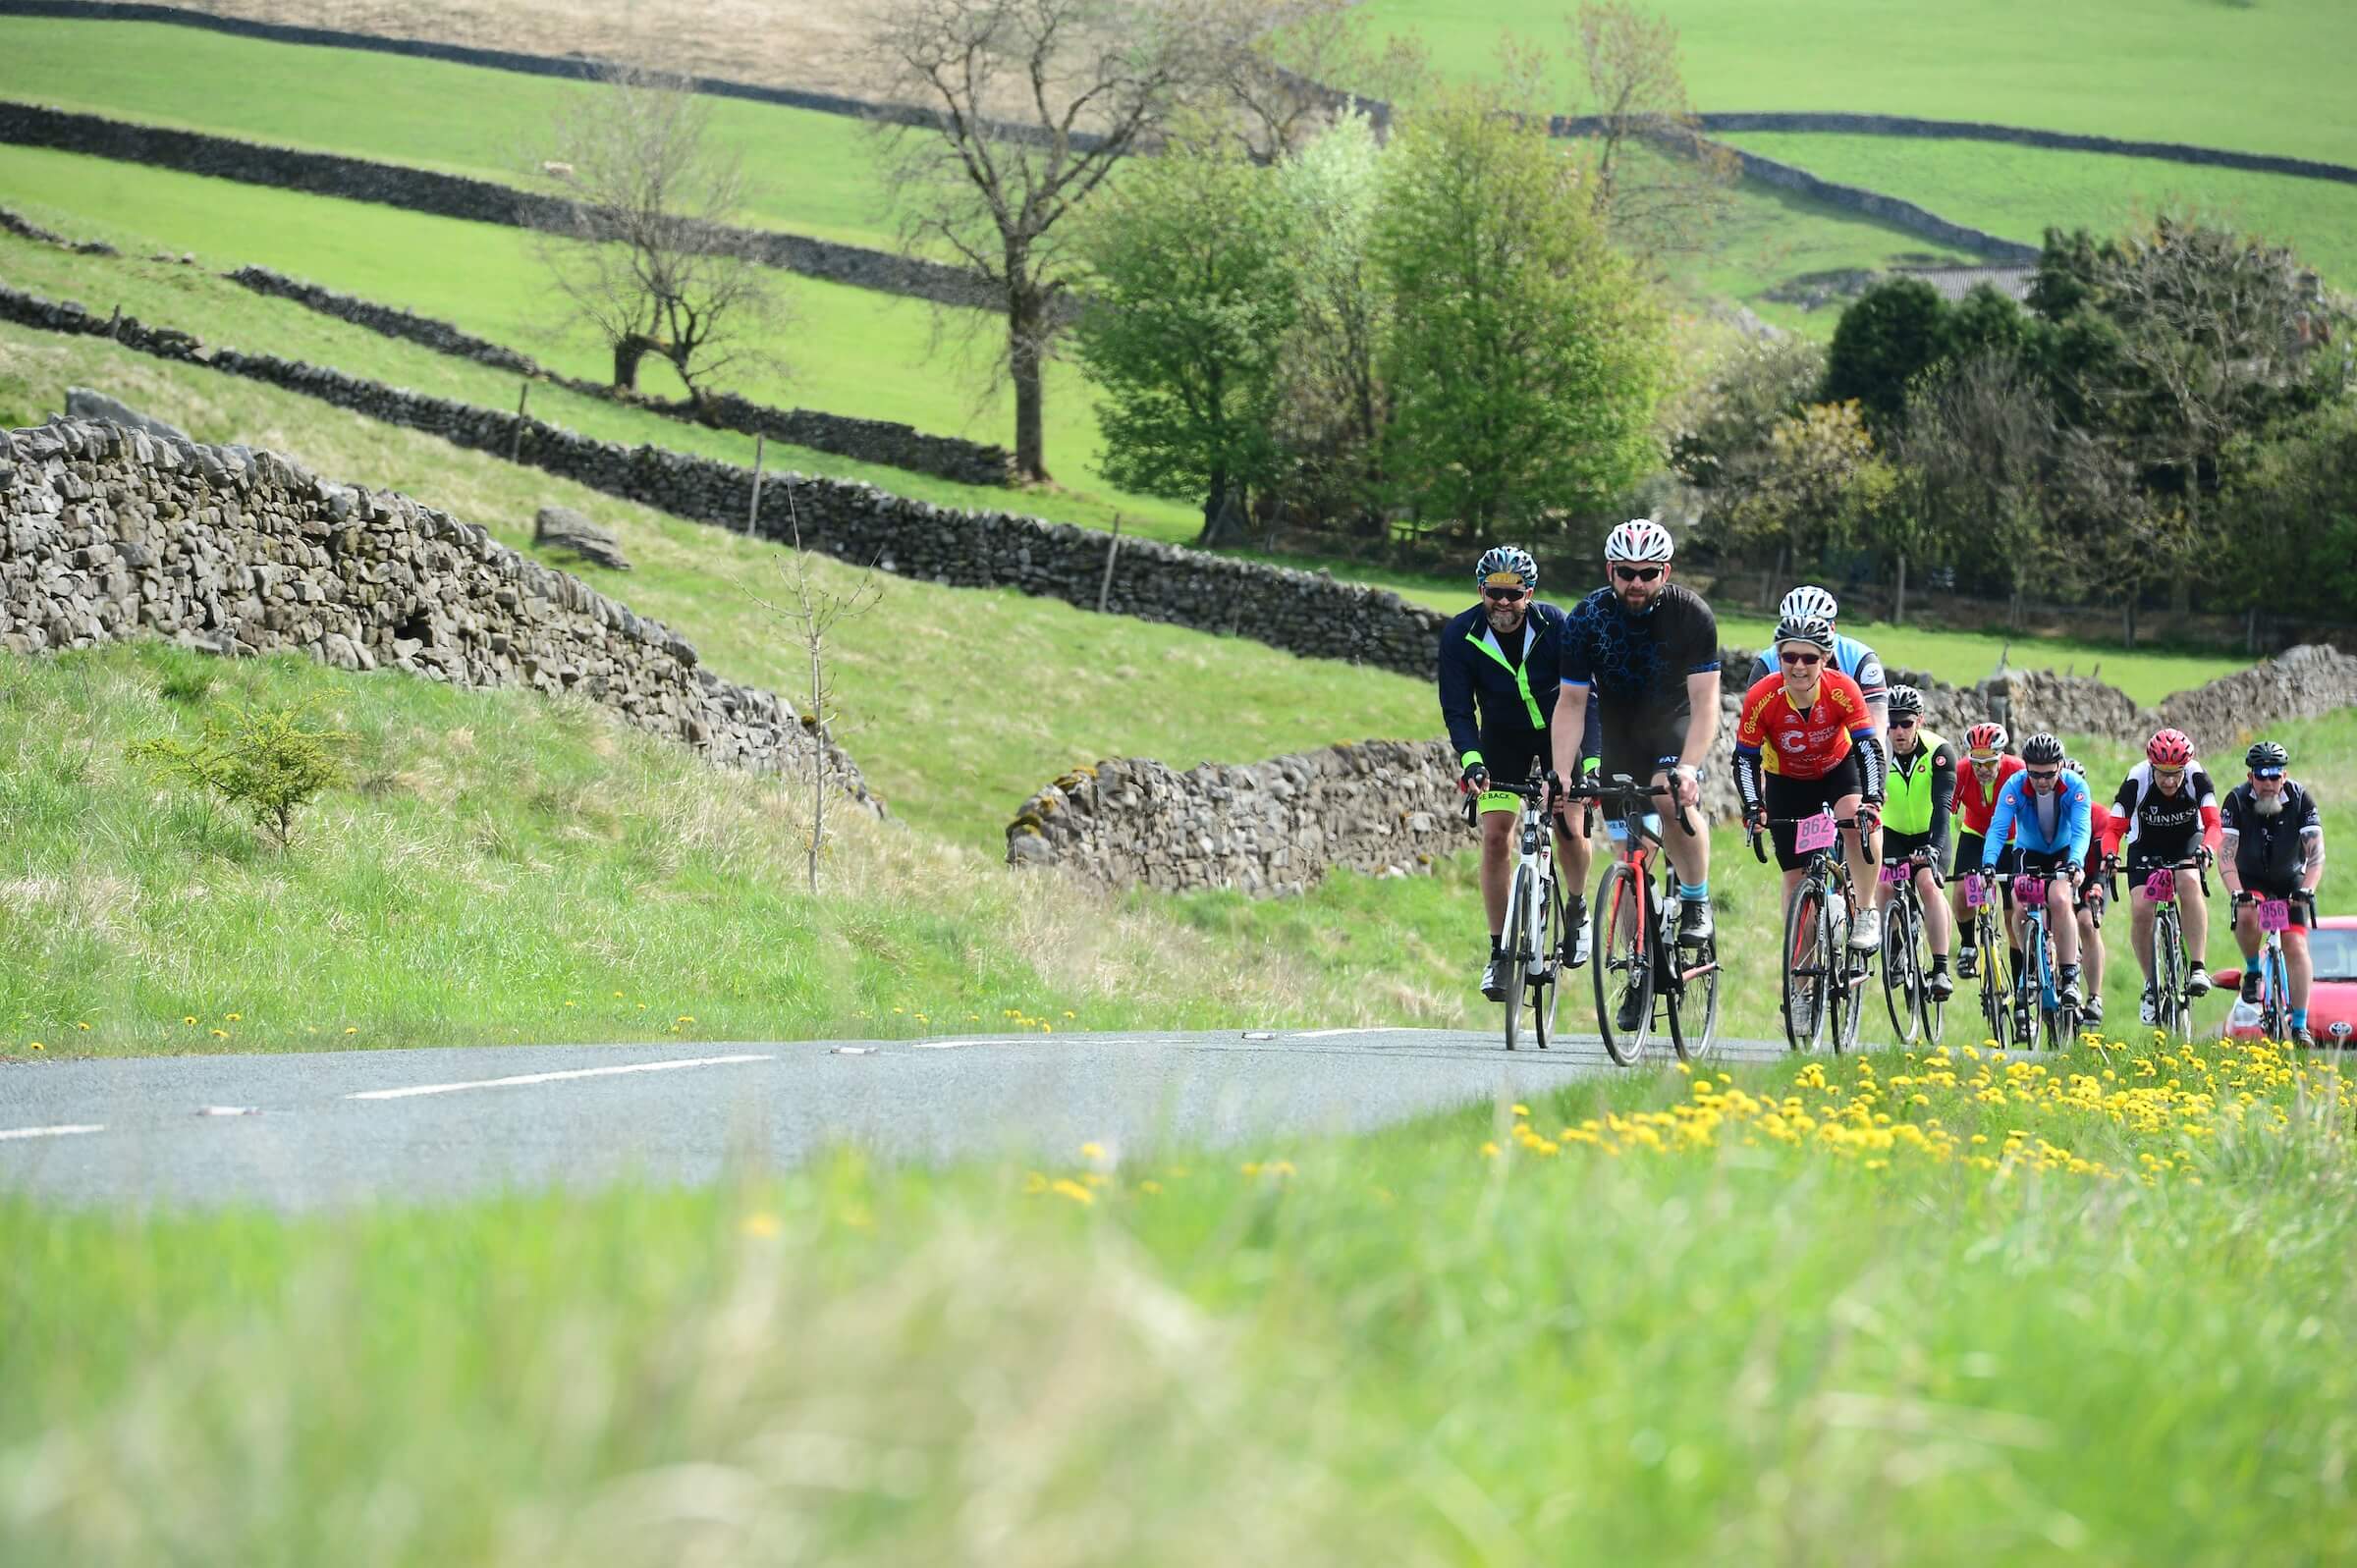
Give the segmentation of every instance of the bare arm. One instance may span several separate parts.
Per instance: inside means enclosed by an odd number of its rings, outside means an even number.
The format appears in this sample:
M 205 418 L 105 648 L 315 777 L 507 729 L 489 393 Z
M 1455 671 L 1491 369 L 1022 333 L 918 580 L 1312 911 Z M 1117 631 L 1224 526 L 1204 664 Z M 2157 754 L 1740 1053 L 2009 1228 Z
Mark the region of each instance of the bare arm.
M 1705 763 L 1715 743 L 1721 717 L 1721 674 L 1715 670 L 1687 675 L 1686 687 L 1691 711 L 1685 742 L 1680 755 L 1681 765 L 1699 768 Z
M 1589 685 L 1565 681 L 1560 688 L 1552 723 L 1551 752 L 1554 771 L 1566 783 L 1576 783 L 1590 692 Z

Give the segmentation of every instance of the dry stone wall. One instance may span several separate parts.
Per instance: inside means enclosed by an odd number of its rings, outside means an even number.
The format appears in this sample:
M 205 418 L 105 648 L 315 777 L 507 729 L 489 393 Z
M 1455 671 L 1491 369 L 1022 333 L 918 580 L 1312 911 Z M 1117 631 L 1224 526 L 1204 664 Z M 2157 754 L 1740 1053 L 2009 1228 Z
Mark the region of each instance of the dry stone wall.
M 63 421 L 0 435 L 0 647 L 22 654 L 154 634 L 230 656 L 299 649 L 342 670 L 396 669 L 458 685 L 580 694 L 639 730 L 687 745 L 715 764 L 762 774 L 808 769 L 820 743 L 791 707 L 769 692 L 732 683 L 701 664 L 692 646 L 663 625 L 489 538 L 485 531 L 402 496 L 330 484 L 269 453 L 170 441 L 109 423 Z M 825 766 L 846 790 L 878 810 L 850 757 L 828 744 Z
M 1005 486 L 1010 480 L 1012 454 L 1000 446 L 922 432 L 903 423 L 797 408 L 776 408 L 728 393 L 710 399 L 701 406 L 640 399 L 619 400 L 610 385 L 559 375 L 515 350 L 474 336 L 450 323 L 308 284 L 265 268 L 248 265 L 224 276 L 263 296 L 282 298 L 390 338 L 415 343 L 437 351 L 555 384 L 580 395 L 628 405 L 687 422 L 710 424 L 857 460 L 985 486 Z
M 1005 513 L 947 508 L 891 494 L 860 482 L 770 475 L 764 479 L 758 532 L 783 541 L 793 533 L 782 486 L 791 484 L 802 546 L 885 571 L 955 586 L 1007 587 L 1094 609 L 1101 600 L 1110 613 L 1247 637 L 1304 656 L 1340 659 L 1421 676 L 1433 675 L 1442 615 L 1383 591 L 1328 577 Z M 741 531 L 752 499 L 753 473 L 746 468 L 650 446 L 631 448 L 593 440 L 539 420 L 420 395 L 276 356 L 203 348 L 194 335 L 126 317 L 109 317 L 0 286 L 0 318 L 50 331 L 108 338 L 135 350 L 281 387 L 387 423 L 426 431 L 461 447 L 508 456 L 596 490 L 707 523 Z

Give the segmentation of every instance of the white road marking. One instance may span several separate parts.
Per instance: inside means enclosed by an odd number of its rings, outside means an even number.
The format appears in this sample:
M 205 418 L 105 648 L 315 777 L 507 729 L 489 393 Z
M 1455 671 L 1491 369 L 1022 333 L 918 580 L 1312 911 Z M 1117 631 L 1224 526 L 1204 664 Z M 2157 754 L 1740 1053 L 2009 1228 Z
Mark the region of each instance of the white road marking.
M 1286 1036 L 1289 1039 L 1313 1039 L 1392 1032 L 1384 1027 L 1350 1027 L 1302 1032 L 1290 1032 Z
M 95 1133 L 105 1130 L 104 1124 L 67 1124 L 43 1127 L 33 1127 L 0 1131 L 0 1140 L 15 1140 Z
M 702 1058 L 678 1059 L 513 1076 L 494 1079 L 362 1092 L 346 1095 L 344 1099 L 368 1101 L 397 1099 L 497 1087 L 521 1086 L 630 1073 L 674 1070 L 701 1066 L 768 1061 L 776 1058 L 766 1054 L 740 1054 Z

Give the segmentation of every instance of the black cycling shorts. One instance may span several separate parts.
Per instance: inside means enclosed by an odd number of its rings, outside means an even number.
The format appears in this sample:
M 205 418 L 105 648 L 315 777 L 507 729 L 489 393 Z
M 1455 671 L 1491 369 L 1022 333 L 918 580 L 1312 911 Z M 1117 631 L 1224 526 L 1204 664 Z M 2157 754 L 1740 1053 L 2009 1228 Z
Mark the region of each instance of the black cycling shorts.
M 1793 850 L 1797 825 L 1781 819 L 1797 819 L 1812 815 L 1847 796 L 1861 794 L 1863 785 L 1858 754 L 1852 750 L 1819 779 L 1803 780 L 1773 773 L 1765 775 L 1765 804 L 1772 821 L 1770 831 L 1780 866 L 1786 872 L 1802 868 L 1808 858 Z
M 2053 879 L 2060 876 L 2065 868 L 2073 862 L 2065 850 L 2044 851 L 2013 845 L 2001 859 L 2001 870 L 2015 876 L 2041 877 Z
M 1623 774 L 1640 785 L 1649 784 L 1656 774 L 1668 771 L 1681 759 L 1691 713 L 1683 707 L 1669 714 L 1631 717 L 1607 710 L 1603 717 L 1600 741 L 1600 777 L 1606 782 Z
M 2245 892 L 2263 899 L 2288 899 L 2291 927 L 2304 933 L 2312 926 L 2313 911 L 2295 880 L 2281 887 L 2247 881 L 2243 884 Z
M 1894 863 L 1918 852 L 1932 854 L 1935 848 L 1933 837 L 1928 831 L 1920 834 L 1906 834 L 1885 829 L 1882 852 L 1883 861 Z M 1939 866 L 1942 874 L 1946 875 L 1946 866 Z M 1938 866 L 1938 856 L 1933 854 L 1934 863 Z
M 1494 784 L 1522 784 L 1532 777 L 1531 771 L 1534 761 L 1540 776 L 1553 766 L 1553 730 L 1483 730 L 1478 737 L 1483 762 Z
M 2123 872 L 2132 886 L 2140 888 L 2153 871 L 2170 869 L 2178 862 L 2192 857 L 2202 844 L 2198 833 L 2185 835 L 2181 842 L 2155 842 L 2142 838 L 2125 845 Z

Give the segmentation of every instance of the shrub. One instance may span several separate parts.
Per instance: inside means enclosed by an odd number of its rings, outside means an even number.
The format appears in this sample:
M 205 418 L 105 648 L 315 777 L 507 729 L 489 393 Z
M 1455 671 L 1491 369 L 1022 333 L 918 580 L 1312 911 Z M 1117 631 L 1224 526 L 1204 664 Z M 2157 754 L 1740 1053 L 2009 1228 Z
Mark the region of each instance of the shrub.
M 201 737 L 194 745 L 167 735 L 140 741 L 127 748 L 127 761 L 147 771 L 158 784 L 182 784 L 245 811 L 282 852 L 289 846 L 296 814 L 322 791 L 344 783 L 346 772 L 341 754 L 356 737 L 342 730 L 308 728 L 308 704 L 290 707 L 233 704 L 207 718 Z

